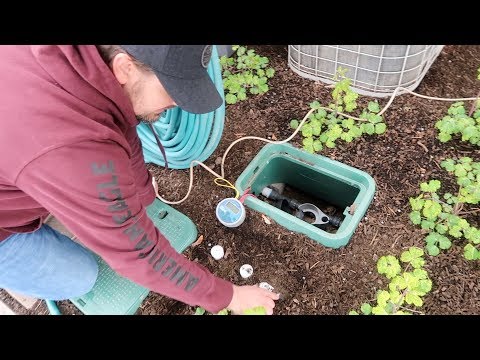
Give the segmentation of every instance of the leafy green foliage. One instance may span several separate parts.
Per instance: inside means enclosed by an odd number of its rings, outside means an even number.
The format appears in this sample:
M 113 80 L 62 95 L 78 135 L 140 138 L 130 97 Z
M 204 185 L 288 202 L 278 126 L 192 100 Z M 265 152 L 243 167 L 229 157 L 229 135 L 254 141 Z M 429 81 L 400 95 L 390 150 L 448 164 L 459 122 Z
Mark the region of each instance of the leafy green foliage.
M 367 315 L 371 314 L 372 310 L 372 306 L 370 304 L 366 303 L 365 303 L 363 304 L 362 304 L 361 308 L 361 312 L 365 315 Z
M 472 117 L 468 116 L 468 115 L 463 102 L 455 102 L 448 110 L 448 115 L 445 116 L 440 120 L 436 122 L 435 127 L 439 130 L 438 139 L 442 142 L 446 142 L 452 139 L 456 135 L 461 135 L 461 141 L 470 142 L 471 144 L 480 146 L 480 107 L 477 102 L 477 110 L 473 113 Z
M 266 311 L 264 307 L 263 306 L 259 306 L 254 308 L 245 310 L 244 313 L 246 315 L 266 315 Z
M 455 175 L 459 188 L 457 196 L 445 192 L 442 197 L 437 193 L 441 187 L 440 181 L 432 180 L 420 184 L 421 195 L 409 199 L 412 211 L 409 216 L 412 223 L 419 226 L 428 234 L 425 238 L 427 253 L 432 256 L 436 256 L 443 250 L 449 249 L 452 245 L 452 239 L 467 239 L 467 244 L 464 248 L 464 255 L 467 260 L 480 260 L 480 252 L 478 248 L 480 241 L 480 230 L 468 223 L 462 216 L 461 210 L 465 204 L 480 204 L 480 163 L 474 162 L 470 157 L 463 157 L 458 160 L 448 159 L 441 162 L 441 167 Z
M 403 270 L 399 261 L 395 256 L 389 255 L 381 257 L 377 263 L 377 267 L 379 274 L 385 274 L 390 281 L 386 290 L 379 290 L 376 295 L 376 304 L 362 303 L 360 310 L 363 315 L 408 315 L 412 314 L 412 310 L 408 306 L 422 307 L 423 303 L 423 297 L 432 290 L 432 283 L 428 276 L 427 272 L 423 267 L 425 263 L 423 250 L 417 247 L 411 247 L 400 255 L 400 260 L 404 266 Z M 353 310 L 348 313 L 351 315 L 360 315 L 357 311 Z
M 394 278 L 397 275 L 401 272 L 401 267 L 396 257 L 392 256 L 382 256 L 377 263 L 377 270 L 379 274 L 385 274 L 386 277 L 390 279 Z
M 334 111 L 332 112 L 327 112 L 318 101 L 311 102 L 310 107 L 316 111 L 312 113 L 302 127 L 301 131 L 303 138 L 303 148 L 308 152 L 313 153 L 321 151 L 325 147 L 330 148 L 334 148 L 339 140 L 347 142 L 351 142 L 365 134 L 371 135 L 376 134 L 383 134 L 386 130 L 386 125 L 383 121 L 382 116 L 378 115 L 380 108 L 378 102 L 369 102 L 367 108 L 362 110 L 358 117 L 365 121 L 360 121 L 337 114 L 340 113 L 352 113 L 358 108 L 357 101 L 358 95 L 350 88 L 351 80 L 345 76 L 346 69 L 338 68 L 337 73 L 334 79 L 336 82 L 332 95 L 333 102 L 326 106 Z M 291 129 L 296 129 L 300 123 L 295 119 L 290 122 Z
M 220 61 L 223 71 L 223 83 L 225 91 L 225 100 L 227 104 L 234 104 L 238 101 L 242 101 L 247 99 L 248 92 L 253 95 L 266 93 L 269 89 L 268 80 L 274 76 L 275 70 L 268 66 L 269 61 L 267 57 L 262 57 L 255 53 L 254 49 L 249 49 L 243 46 L 236 45 L 232 46 L 234 52 L 231 57 L 221 56 Z
M 457 179 L 457 184 L 460 185 L 460 190 L 457 198 L 448 194 L 446 199 L 449 204 L 456 202 L 472 204 L 478 204 L 480 201 L 480 163 L 474 161 L 468 157 L 463 157 L 457 161 L 450 159 L 441 162 L 441 166 L 450 173 L 454 173 Z
M 204 314 L 206 310 L 201 307 L 197 307 L 195 313 L 195 315 L 204 315 Z
M 399 259 L 403 262 L 409 263 L 413 266 L 412 267 L 416 269 L 421 268 L 424 266 L 425 262 L 423 258 L 424 252 L 423 250 L 415 247 L 413 247 L 403 253 L 402 252 L 401 259 Z
M 195 311 L 194 315 L 203 315 L 207 313 L 205 309 L 201 307 L 197 307 Z M 226 309 L 224 309 L 217 313 L 217 315 L 228 315 L 228 310 Z

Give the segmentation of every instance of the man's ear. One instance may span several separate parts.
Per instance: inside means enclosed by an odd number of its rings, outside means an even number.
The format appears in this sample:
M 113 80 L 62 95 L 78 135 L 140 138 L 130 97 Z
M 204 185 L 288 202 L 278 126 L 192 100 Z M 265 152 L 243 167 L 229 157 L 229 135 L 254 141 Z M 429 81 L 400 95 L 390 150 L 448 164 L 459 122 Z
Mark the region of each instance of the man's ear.
M 130 56 L 124 53 L 119 53 L 113 58 L 112 63 L 112 71 L 114 75 L 121 85 L 125 85 L 129 79 L 134 75 L 135 66 L 130 57 Z

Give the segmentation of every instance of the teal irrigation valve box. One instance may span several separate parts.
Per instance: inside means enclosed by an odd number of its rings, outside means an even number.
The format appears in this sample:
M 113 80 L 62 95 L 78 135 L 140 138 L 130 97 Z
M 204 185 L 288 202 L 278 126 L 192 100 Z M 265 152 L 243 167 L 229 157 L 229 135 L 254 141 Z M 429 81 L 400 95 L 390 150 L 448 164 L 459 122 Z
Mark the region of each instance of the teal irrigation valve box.
M 304 234 L 319 243 L 327 247 L 338 248 L 347 244 L 372 201 L 375 190 L 375 181 L 370 175 L 360 170 L 321 155 L 308 153 L 287 143 L 285 144 L 268 144 L 261 150 L 244 171 L 237 180 L 235 185 L 241 194 L 250 187 L 253 194 L 259 195 L 264 187 L 274 183 L 284 183 L 292 186 L 315 198 L 319 198 L 343 210 L 344 219 L 336 233 L 330 233 L 321 229 L 255 197 L 246 197 L 245 205 L 268 216 L 287 229 Z

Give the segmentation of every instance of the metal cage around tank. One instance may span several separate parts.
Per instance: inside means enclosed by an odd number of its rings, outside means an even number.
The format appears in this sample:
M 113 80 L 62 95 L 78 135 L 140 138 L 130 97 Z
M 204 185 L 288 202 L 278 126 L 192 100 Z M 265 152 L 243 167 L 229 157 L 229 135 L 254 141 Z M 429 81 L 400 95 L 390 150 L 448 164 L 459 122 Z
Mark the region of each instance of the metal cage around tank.
M 346 76 L 352 80 L 352 88 L 359 94 L 376 97 L 386 97 L 391 95 L 397 87 L 403 87 L 413 91 L 420 83 L 434 61 L 443 49 L 443 45 L 288 45 L 288 62 L 291 69 L 301 76 L 329 84 L 334 83 L 333 77 L 339 67 L 347 69 Z

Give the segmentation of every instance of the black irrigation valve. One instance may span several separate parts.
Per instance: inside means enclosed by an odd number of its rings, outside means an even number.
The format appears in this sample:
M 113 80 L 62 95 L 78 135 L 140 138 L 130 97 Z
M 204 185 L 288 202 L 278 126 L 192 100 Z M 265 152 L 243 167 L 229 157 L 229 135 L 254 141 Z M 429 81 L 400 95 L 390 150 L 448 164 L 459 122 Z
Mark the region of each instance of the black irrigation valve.
M 324 230 L 327 224 L 339 228 L 343 220 L 337 216 L 330 216 L 326 214 L 313 204 L 309 203 L 301 203 L 294 199 L 284 196 L 274 189 L 266 186 L 262 191 L 262 195 L 271 200 L 275 201 L 274 205 L 283 211 L 290 213 L 291 209 L 295 210 L 295 216 L 303 221 L 306 213 L 312 214 L 315 219 L 312 225 Z
M 313 225 L 323 230 L 325 229 L 327 224 L 329 224 L 335 227 L 339 228 L 343 220 L 337 216 L 330 216 L 324 213 L 318 207 L 313 204 L 305 203 L 300 205 L 295 214 L 296 217 L 303 220 L 306 212 L 312 214 L 315 219 L 312 225 Z

